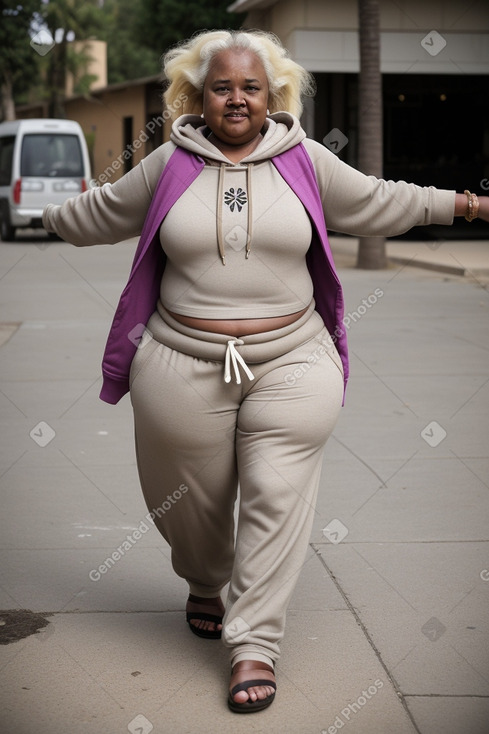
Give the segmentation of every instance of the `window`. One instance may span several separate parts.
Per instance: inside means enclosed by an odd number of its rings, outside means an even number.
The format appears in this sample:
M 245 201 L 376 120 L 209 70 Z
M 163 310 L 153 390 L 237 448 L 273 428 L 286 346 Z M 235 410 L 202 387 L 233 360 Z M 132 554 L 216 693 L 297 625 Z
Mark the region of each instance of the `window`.
M 42 134 L 26 134 L 23 139 L 21 155 L 21 176 L 58 177 L 84 177 L 81 147 L 77 136 L 66 134 Z

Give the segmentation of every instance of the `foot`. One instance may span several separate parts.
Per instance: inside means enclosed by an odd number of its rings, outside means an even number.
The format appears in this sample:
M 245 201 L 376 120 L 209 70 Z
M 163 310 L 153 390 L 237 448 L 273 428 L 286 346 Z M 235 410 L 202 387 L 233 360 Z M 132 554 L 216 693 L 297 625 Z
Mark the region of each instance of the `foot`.
M 248 702 L 262 701 L 274 695 L 276 689 L 275 686 L 268 685 L 252 686 L 244 690 L 239 691 L 232 695 L 233 688 L 239 684 L 249 681 L 261 679 L 264 680 L 268 679 L 275 684 L 274 671 L 272 667 L 260 661 L 250 660 L 245 660 L 235 664 L 233 667 L 230 685 L 230 694 L 234 703 L 239 704 L 245 704 Z
M 204 632 L 216 632 L 222 630 L 222 624 L 207 620 L 199 619 L 199 615 L 205 614 L 214 615 L 222 618 L 224 614 L 224 606 L 220 597 L 210 598 L 200 597 L 190 594 L 186 606 L 186 611 L 189 616 L 189 624 Z M 190 617 L 192 613 L 196 614 L 195 618 Z

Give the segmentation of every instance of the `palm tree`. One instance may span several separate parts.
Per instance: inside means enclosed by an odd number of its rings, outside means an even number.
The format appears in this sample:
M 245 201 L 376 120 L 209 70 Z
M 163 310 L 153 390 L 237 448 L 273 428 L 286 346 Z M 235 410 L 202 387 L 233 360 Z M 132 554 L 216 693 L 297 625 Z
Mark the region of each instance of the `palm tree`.
M 0 3 L 0 120 L 15 120 L 15 105 L 14 94 L 26 92 L 29 85 L 29 81 L 36 73 L 35 54 L 28 41 L 29 37 L 29 31 L 39 5 L 38 0 L 23 0 L 22 5 L 16 0 L 7 0 Z
M 48 56 L 47 84 L 49 97 L 49 117 L 65 117 L 64 105 L 67 70 L 74 71 L 77 63 L 82 63 L 86 58 L 83 53 L 78 55 L 73 52 L 69 53 L 68 42 L 74 38 L 79 40 L 88 38 L 92 33 L 100 28 L 101 17 L 98 0 L 87 0 L 83 3 L 73 0 L 52 0 L 43 6 L 42 15 L 45 24 L 56 43 Z
M 365 174 L 381 177 L 383 168 L 383 123 L 382 78 L 380 68 L 380 19 L 379 0 L 358 0 L 359 12 L 360 63 L 358 112 L 359 118 L 358 167 Z M 385 241 L 383 237 L 360 238 L 356 267 L 366 269 L 378 269 L 385 268 L 387 263 Z

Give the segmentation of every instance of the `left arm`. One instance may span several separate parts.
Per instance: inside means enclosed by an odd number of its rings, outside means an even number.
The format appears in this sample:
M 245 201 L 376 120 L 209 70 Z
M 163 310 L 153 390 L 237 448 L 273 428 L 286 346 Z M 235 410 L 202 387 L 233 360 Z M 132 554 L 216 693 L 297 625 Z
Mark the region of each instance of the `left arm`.
M 307 138 L 304 143 L 314 165 L 328 229 L 355 236 L 393 236 L 401 234 L 416 226 L 435 224 L 451 225 L 455 216 L 466 216 L 469 212 L 468 196 L 462 193 L 430 187 L 422 187 L 403 181 L 389 181 L 366 175 L 342 161 L 324 146 Z M 477 199 L 479 205 L 478 217 L 489 222 L 489 197 L 483 196 Z M 478 204 L 474 199 L 473 215 Z

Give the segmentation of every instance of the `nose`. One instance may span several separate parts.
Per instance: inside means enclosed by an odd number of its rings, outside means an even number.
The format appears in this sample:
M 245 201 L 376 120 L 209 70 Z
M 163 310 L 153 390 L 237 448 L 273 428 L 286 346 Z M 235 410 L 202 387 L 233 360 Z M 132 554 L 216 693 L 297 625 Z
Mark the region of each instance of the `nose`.
M 228 97 L 227 104 L 234 106 L 242 106 L 245 102 L 241 90 L 237 87 L 231 89 Z

